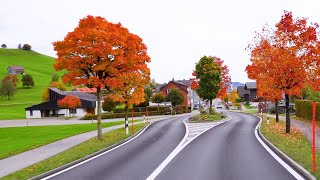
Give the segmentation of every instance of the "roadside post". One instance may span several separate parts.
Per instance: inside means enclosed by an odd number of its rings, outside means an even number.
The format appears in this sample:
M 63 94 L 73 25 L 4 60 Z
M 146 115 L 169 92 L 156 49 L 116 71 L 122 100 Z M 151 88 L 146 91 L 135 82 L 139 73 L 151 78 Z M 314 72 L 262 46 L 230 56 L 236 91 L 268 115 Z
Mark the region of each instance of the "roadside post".
M 263 115 L 263 109 L 262 108 L 260 109 L 261 113 L 262 122 L 263 122 L 263 118 L 264 120 Z
M 143 119 L 144 123 L 146 123 L 146 119 L 145 115 L 143 115 Z
M 316 139 L 315 140 L 316 136 L 315 137 L 316 130 L 316 121 L 315 123 L 316 119 L 316 103 L 315 100 L 312 104 L 312 132 L 312 169 L 315 174 L 316 170 L 316 143 L 315 145 Z
M 267 124 L 269 124 L 269 120 L 270 116 L 268 112 L 267 117 Z
M 146 122 L 148 122 L 148 108 L 146 108 Z
M 134 112 L 132 108 L 132 136 L 134 133 Z

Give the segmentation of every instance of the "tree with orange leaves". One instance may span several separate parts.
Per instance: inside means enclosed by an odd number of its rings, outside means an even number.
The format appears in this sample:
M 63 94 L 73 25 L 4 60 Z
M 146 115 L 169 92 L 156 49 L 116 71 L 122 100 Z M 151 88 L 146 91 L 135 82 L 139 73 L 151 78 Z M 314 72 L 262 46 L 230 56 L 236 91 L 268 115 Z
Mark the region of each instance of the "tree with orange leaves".
M 139 104 L 145 101 L 145 98 L 144 87 L 149 84 L 150 80 L 150 72 L 149 68 L 143 68 L 145 69 L 140 69 L 140 71 L 136 71 L 124 73 L 120 75 L 117 79 L 118 81 L 122 83 L 118 86 L 111 87 L 111 89 L 113 93 L 106 96 L 109 98 L 117 102 L 122 102 L 125 106 L 125 124 L 126 134 L 128 134 L 128 113 L 129 107 L 133 105 L 134 104 Z
M 76 96 L 70 95 L 65 96 L 63 99 L 57 101 L 58 107 L 66 109 L 66 117 L 67 115 L 67 110 L 69 109 L 73 109 L 77 107 L 81 107 L 81 100 Z M 70 112 L 69 115 L 71 115 Z
M 257 36 L 256 42 L 258 42 L 251 47 L 251 59 L 252 65 L 247 66 L 246 70 L 250 79 L 256 79 L 259 84 L 265 88 L 269 88 L 278 95 L 282 93 L 285 93 L 286 113 L 286 133 L 290 133 L 290 113 L 289 108 L 290 96 L 296 95 L 301 97 L 302 90 L 308 85 L 313 88 L 319 88 L 320 79 L 320 72 L 319 68 L 320 62 L 320 46 L 317 29 L 319 25 L 311 23 L 308 23 L 306 18 L 301 18 L 293 19 L 291 12 L 286 12 L 286 10 L 279 23 L 276 24 L 276 30 L 274 31 L 264 28 L 262 33 Z
M 98 130 L 98 139 L 102 139 L 101 114 L 101 89 L 105 88 L 109 92 L 116 87 L 120 87 L 123 85 L 119 77 L 128 72 L 138 71 L 147 68 L 147 63 L 150 62 L 150 58 L 147 54 L 147 48 L 140 37 L 131 33 L 119 23 L 117 24 L 112 23 L 101 17 L 88 16 L 80 20 L 78 27 L 75 28 L 73 32 L 68 33 L 64 40 L 55 42 L 53 44 L 58 56 L 55 60 L 56 62 L 54 66 L 55 70 L 61 70 L 65 69 L 68 73 L 63 76 L 62 80 L 67 83 L 71 83 L 74 85 L 86 85 L 97 88 L 98 108 L 97 128 Z

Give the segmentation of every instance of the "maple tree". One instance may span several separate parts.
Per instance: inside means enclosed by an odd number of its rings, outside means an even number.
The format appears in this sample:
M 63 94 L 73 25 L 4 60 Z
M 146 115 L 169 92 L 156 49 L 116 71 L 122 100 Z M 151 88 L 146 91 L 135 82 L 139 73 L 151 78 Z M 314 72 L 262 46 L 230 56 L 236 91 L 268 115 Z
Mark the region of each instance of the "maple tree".
M 228 97 L 228 101 L 232 101 L 230 102 L 234 103 L 237 101 L 235 100 L 239 98 L 237 91 L 238 90 L 232 90 Z
M 221 75 L 222 73 L 220 65 L 214 61 L 214 57 L 211 57 L 203 56 L 196 65 L 195 70 L 193 73 L 194 78 L 192 79 L 193 81 L 191 84 L 191 88 L 196 90 L 197 94 L 202 98 L 210 101 L 210 107 L 212 107 L 212 99 L 216 98 L 220 89 L 221 89 L 221 80 L 222 82 Z
M 319 88 L 320 79 L 320 60 L 319 56 L 320 44 L 317 35 L 317 31 L 318 25 L 313 23 L 308 23 L 306 18 L 298 18 L 294 19 L 291 12 L 285 11 L 279 23 L 276 24 L 276 30 L 263 28 L 262 33 L 258 34 L 255 44 L 251 48 L 251 59 L 252 65 L 247 65 L 246 70 L 250 79 L 256 79 L 260 87 L 266 89 L 259 92 L 267 98 L 271 95 L 265 92 L 268 90 L 276 95 L 270 99 L 276 99 L 280 94 L 284 93 L 285 97 L 286 115 L 286 133 L 290 133 L 290 113 L 289 108 L 290 96 L 301 96 L 302 90 L 309 84 L 311 88 L 315 89 Z
M 11 81 L 16 88 L 19 83 L 19 80 L 17 76 L 18 75 L 7 75 L 2 79 L 2 83 L 4 83 L 6 81 Z
M 59 101 L 57 103 L 58 107 L 66 109 L 66 117 L 67 115 L 67 110 L 69 109 L 73 109 L 77 107 L 81 107 L 81 101 L 77 96 L 69 95 L 68 95 L 63 98 L 64 99 L 58 100 Z M 70 113 L 69 114 L 70 116 Z
M 55 70 L 67 70 L 67 73 L 61 78 L 65 82 L 71 83 L 74 85 L 86 85 L 97 88 L 97 99 L 98 109 L 97 114 L 98 116 L 97 121 L 98 139 L 102 139 L 101 114 L 101 89 L 104 88 L 109 92 L 116 87 L 121 87 L 123 84 L 118 77 L 125 73 L 139 71 L 147 67 L 146 63 L 150 62 L 150 58 L 147 54 L 147 48 L 140 37 L 131 33 L 119 23 L 117 24 L 112 23 L 103 18 L 98 16 L 94 17 L 89 15 L 79 21 L 79 25 L 73 31 L 68 33 L 64 39 L 65 40 L 53 42 L 54 48 L 57 52 L 56 62 L 54 66 Z
M 145 68 L 141 68 L 139 71 L 135 71 L 124 73 L 118 76 L 117 79 L 118 80 L 120 84 L 116 86 L 111 87 L 112 94 L 108 94 L 107 97 L 117 102 L 123 103 L 125 106 L 125 126 L 127 134 L 128 134 L 128 113 L 129 107 L 133 105 L 134 104 L 140 104 L 140 103 L 145 101 L 145 90 L 144 86 L 150 83 L 150 70 L 148 69 L 146 65 Z

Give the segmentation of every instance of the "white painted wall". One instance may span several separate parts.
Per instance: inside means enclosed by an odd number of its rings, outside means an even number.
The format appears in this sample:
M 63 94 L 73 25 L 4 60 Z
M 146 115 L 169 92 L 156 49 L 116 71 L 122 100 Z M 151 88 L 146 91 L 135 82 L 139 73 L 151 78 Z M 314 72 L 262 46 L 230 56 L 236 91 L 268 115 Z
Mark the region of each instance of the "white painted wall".
M 33 111 L 33 116 L 30 115 L 30 111 L 28 110 L 26 110 L 26 118 L 28 119 L 37 118 L 41 118 L 41 114 L 40 110 L 33 110 L 32 113 Z

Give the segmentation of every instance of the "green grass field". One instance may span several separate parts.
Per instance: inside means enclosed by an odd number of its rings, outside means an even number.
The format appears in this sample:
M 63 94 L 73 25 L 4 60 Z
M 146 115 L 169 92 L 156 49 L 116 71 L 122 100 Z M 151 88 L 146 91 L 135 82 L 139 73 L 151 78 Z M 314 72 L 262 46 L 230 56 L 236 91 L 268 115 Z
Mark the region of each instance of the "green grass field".
M 17 93 L 9 100 L 5 97 L 0 97 L 0 119 L 25 119 L 25 113 L 24 108 L 29 106 L 32 104 L 38 104 L 41 100 L 41 95 L 43 91 L 49 84 L 51 80 L 52 74 L 56 73 L 53 67 L 54 62 L 54 58 L 32 51 L 28 51 L 16 49 L 6 49 L 0 48 L 0 79 L 7 75 L 7 67 L 11 65 L 19 65 L 25 67 L 25 74 L 30 74 L 33 78 L 35 85 L 33 88 L 26 88 L 22 87 L 22 82 L 20 82 L 17 87 Z M 58 72 L 60 78 L 63 72 Z M 23 75 L 18 75 L 20 81 Z
M 22 179 L 28 179 L 40 174 L 51 170 L 71 162 L 108 147 L 116 143 L 121 141 L 130 136 L 124 133 L 124 127 L 116 130 L 111 131 L 104 134 L 104 139 L 101 141 L 96 138 L 93 138 L 80 144 L 52 157 L 35 164 L 16 172 L 2 178 L 1 179 L 11 180 Z M 145 123 L 135 125 L 135 132 L 137 132 L 145 126 Z M 129 132 L 131 132 L 131 127 L 129 127 Z
M 291 126 L 291 133 L 286 135 L 285 130 L 285 122 L 281 121 L 277 123 L 274 118 L 270 118 L 270 124 L 268 124 L 264 120 L 261 126 L 261 131 L 264 136 L 273 144 L 283 152 L 311 173 L 318 179 L 320 178 L 320 153 L 318 150 L 316 155 L 317 167 L 317 172 L 315 173 L 312 172 L 311 144 L 305 136 L 297 129 Z
M 95 130 L 97 126 L 95 122 L 92 124 L 85 124 L 63 125 L 41 126 L 18 127 L 0 128 L 0 160 L 7 157 L 29 150 L 46 144 L 72 136 L 86 132 L 90 131 Z M 123 120 L 116 122 L 111 122 L 103 123 L 102 128 L 118 125 L 124 124 Z M 135 120 L 136 123 L 138 120 Z

